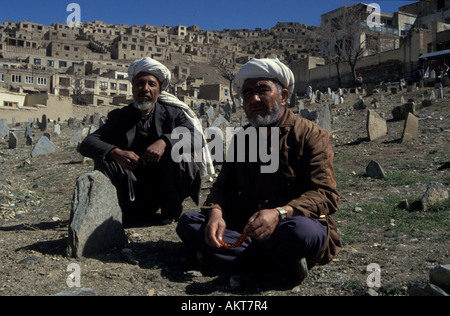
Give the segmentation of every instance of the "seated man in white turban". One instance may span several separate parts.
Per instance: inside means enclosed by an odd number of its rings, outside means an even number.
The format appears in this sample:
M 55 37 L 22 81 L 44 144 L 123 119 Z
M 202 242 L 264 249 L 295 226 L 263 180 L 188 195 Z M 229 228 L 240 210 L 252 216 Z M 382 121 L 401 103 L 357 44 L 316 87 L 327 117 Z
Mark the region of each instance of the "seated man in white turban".
M 327 132 L 311 121 L 298 117 L 285 106 L 295 86 L 293 73 L 289 68 L 276 59 L 255 59 L 245 64 L 235 78 L 235 89 L 243 98 L 243 105 L 250 122 L 244 129 L 265 129 L 267 134 L 253 133 L 260 138 L 255 143 L 267 150 L 276 151 L 279 158 L 278 171 L 264 173 L 260 167 L 266 163 L 261 157 L 255 160 L 238 161 L 235 157 L 228 157 L 201 211 L 185 213 L 178 222 L 177 232 L 189 250 L 202 261 L 213 265 L 225 274 L 238 274 L 243 271 L 255 271 L 278 274 L 296 282 L 302 282 L 311 266 L 326 264 L 338 254 L 341 246 L 332 214 L 337 211 L 339 199 L 333 165 L 334 155 Z M 235 138 L 235 155 L 241 150 L 248 151 L 250 146 L 248 141 L 243 148 Z M 279 148 L 271 146 L 279 134 Z
M 193 121 L 178 104 L 182 102 L 164 91 L 169 85 L 171 78 L 170 71 L 162 64 L 150 58 L 145 58 L 133 62 L 129 68 L 129 78 L 132 83 L 134 102 L 126 107 L 109 112 L 107 123 L 85 139 L 80 146 L 80 154 L 94 159 L 96 168 L 108 176 L 117 189 L 119 202 L 123 212 L 123 222 L 125 226 L 144 225 L 154 220 L 154 214 L 161 208 L 161 222 L 166 224 L 178 219 L 183 211 L 182 202 L 189 196 L 198 204 L 201 181 L 199 170 L 193 159 L 177 163 L 172 160 L 171 149 L 179 140 L 171 137 L 173 130 L 177 128 L 186 128 L 191 133 L 190 141 L 194 144 L 194 137 L 201 135 L 195 132 Z

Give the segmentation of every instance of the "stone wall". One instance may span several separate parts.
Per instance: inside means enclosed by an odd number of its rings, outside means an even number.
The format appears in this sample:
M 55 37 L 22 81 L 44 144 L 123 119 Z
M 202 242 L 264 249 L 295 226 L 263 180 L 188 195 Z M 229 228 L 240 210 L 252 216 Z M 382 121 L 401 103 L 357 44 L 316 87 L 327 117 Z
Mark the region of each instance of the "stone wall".
M 26 106 L 18 109 L 2 107 L 0 109 L 0 118 L 7 119 L 9 124 L 12 124 L 14 118 L 15 122 L 27 122 L 30 120 L 37 119 L 41 120 L 42 115 L 46 115 L 48 119 L 66 121 L 70 118 L 83 119 L 87 114 L 91 115 L 98 113 L 102 116 L 106 116 L 111 111 L 120 107 L 114 106 L 81 106 L 73 105 L 71 98 L 57 96 L 50 94 L 36 94 L 32 95 L 28 95 L 25 102 Z

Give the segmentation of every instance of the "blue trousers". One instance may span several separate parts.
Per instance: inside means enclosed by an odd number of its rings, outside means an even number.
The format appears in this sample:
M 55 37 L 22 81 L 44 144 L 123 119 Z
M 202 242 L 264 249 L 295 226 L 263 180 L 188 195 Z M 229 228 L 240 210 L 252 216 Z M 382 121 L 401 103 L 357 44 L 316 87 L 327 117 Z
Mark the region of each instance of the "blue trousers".
M 259 242 L 248 237 L 241 247 L 233 249 L 228 249 L 224 248 L 218 249 L 213 248 L 207 245 L 205 239 L 205 228 L 207 224 L 207 218 L 204 214 L 197 212 L 191 212 L 183 215 L 180 219 L 177 228 L 177 233 L 188 249 L 194 252 L 199 251 L 220 271 L 226 273 L 233 273 L 256 265 L 262 267 L 276 267 L 280 268 L 297 262 L 301 259 L 306 258 L 309 262 L 317 257 L 327 241 L 327 227 L 321 224 L 319 221 L 301 216 L 297 216 L 285 219 L 281 221 L 271 237 L 265 241 Z M 241 232 L 226 229 L 224 234 L 223 241 L 229 244 L 234 244 L 241 237 Z

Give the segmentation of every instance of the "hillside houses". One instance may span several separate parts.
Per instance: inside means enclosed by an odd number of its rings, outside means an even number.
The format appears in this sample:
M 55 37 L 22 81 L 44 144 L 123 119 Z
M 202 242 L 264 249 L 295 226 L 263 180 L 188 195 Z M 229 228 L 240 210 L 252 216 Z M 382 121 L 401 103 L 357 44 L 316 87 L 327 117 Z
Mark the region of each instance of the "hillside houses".
M 82 23 L 77 29 L 56 22 L 49 26 L 26 21 L 17 22 L 5 21 L 0 26 L 0 90 L 21 94 L 48 94 L 63 98 L 71 98 L 74 104 L 100 106 L 105 105 L 122 106 L 132 98 L 131 84 L 127 79 L 128 65 L 134 60 L 148 56 L 160 61 L 170 68 L 174 75 L 170 90 L 187 103 L 193 105 L 203 101 L 222 102 L 230 101 L 229 80 L 222 77 L 216 62 L 233 70 L 253 58 L 276 57 L 293 68 L 297 81 L 296 95 L 304 95 L 306 87 L 312 83 L 316 88 L 338 87 L 335 61 L 328 57 L 336 47 L 345 47 L 345 43 L 359 46 L 363 44 L 367 46 L 354 69 L 344 64 L 340 65 L 342 83 L 346 86 L 353 85 L 352 78 L 357 68 L 367 81 L 394 80 L 408 76 L 419 67 L 431 62 L 427 53 L 450 50 L 450 0 L 422 1 L 402 7 L 394 14 L 380 13 L 380 25 L 371 27 L 361 19 L 359 29 L 347 36 L 336 27 L 330 28 L 329 22 L 340 21 L 344 7 L 323 14 L 321 27 L 310 26 L 295 22 L 280 22 L 270 29 L 229 29 L 214 31 L 201 30 L 200 26 L 165 26 L 113 24 L 97 21 Z M 21 102 L 4 100 L 0 107 L 21 107 Z M 332 42 L 326 31 L 340 36 Z M 359 4 L 355 6 L 366 12 L 368 5 Z M 439 58 L 449 58 L 450 52 L 446 55 L 439 53 Z M 202 97 L 215 99 L 206 101 Z M 369 47 L 369 41 L 374 45 Z
M 203 91 L 203 95 L 222 95 L 220 99 L 211 101 L 229 101 L 230 93 L 224 88 L 224 93 L 207 93 L 208 87 L 227 85 L 220 76 L 213 77 L 215 70 L 197 66 L 196 69 L 203 68 L 204 73 L 191 71 L 192 65 L 209 65 L 213 56 L 220 56 L 224 63 L 230 65 L 243 64 L 252 58 L 277 57 L 287 63 L 310 56 L 319 56 L 321 51 L 320 34 L 317 27 L 311 27 L 298 23 L 279 23 L 271 29 L 205 31 L 196 25 L 188 27 L 180 25 L 172 27 L 166 26 L 160 27 L 148 25 L 139 26 L 117 25 L 96 21 L 83 23 L 80 28 L 72 28 L 67 25 L 57 23 L 47 26 L 27 21 L 15 22 L 6 20 L 0 27 L 0 87 L 6 90 L 21 93 L 48 93 L 63 97 L 71 97 L 74 103 L 82 105 L 122 104 L 131 98 L 131 85 L 127 79 L 127 68 L 130 63 L 138 58 L 151 57 L 166 64 L 174 72 L 173 92 L 191 99 L 197 98 L 201 87 L 193 88 L 187 84 L 189 78 L 205 81 L 205 76 L 209 76 Z M 6 102 L 3 106 L 17 105 L 17 102 Z

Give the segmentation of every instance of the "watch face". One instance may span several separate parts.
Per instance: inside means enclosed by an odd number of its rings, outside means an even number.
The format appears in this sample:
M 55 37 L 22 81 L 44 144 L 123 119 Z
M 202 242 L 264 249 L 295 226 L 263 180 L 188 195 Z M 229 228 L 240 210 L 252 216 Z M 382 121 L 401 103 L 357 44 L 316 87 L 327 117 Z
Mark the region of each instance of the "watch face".
M 277 208 L 278 212 L 279 212 L 279 216 L 280 220 L 282 220 L 286 218 L 287 216 L 287 211 L 281 208 Z

